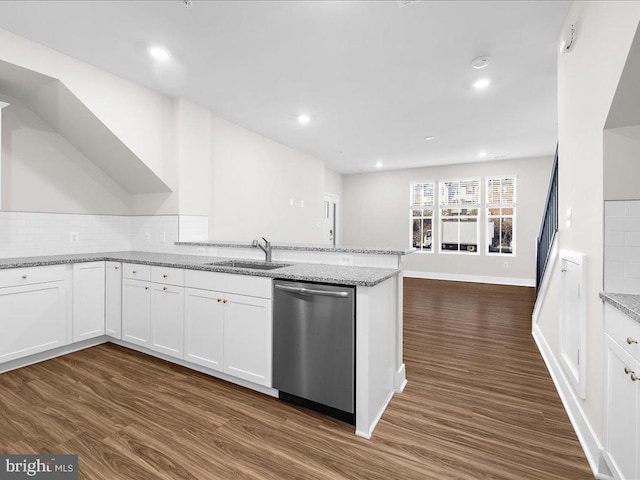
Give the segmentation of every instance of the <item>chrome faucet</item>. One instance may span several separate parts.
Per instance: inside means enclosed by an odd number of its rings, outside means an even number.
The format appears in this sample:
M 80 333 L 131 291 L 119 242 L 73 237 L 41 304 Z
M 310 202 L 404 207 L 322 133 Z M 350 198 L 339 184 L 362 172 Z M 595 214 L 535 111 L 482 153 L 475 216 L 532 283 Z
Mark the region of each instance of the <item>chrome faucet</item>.
M 265 243 L 264 247 L 260 242 L 259 239 L 257 239 L 253 240 L 252 245 L 254 247 L 259 247 L 265 254 L 265 262 L 269 263 L 270 261 L 271 263 L 271 256 L 272 250 L 271 243 L 268 241 L 263 237 L 262 236 L 262 241 L 263 239 Z

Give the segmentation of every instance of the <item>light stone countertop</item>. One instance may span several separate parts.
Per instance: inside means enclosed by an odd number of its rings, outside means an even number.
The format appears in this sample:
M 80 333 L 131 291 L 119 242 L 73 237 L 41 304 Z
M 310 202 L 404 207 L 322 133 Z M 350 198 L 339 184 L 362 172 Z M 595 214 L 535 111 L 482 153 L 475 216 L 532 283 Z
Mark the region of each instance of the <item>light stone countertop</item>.
M 412 248 L 364 247 L 360 246 L 340 246 L 305 244 L 297 244 L 277 243 L 272 243 L 272 249 L 277 250 L 324 252 L 347 253 L 382 255 L 405 255 L 416 252 L 416 249 Z M 176 245 L 183 246 L 198 246 L 228 248 L 257 248 L 252 246 L 252 242 L 242 241 L 225 241 L 207 240 L 209 241 L 191 242 L 175 242 Z
M 374 286 L 399 274 L 400 270 L 394 269 L 316 264 L 272 262 L 286 266 L 272 270 L 265 270 L 238 268 L 216 264 L 231 260 L 241 261 L 243 259 L 234 259 L 204 256 L 158 253 L 127 251 L 121 252 L 109 252 L 12 258 L 0 258 L 0 269 L 20 268 L 99 261 L 110 261 L 134 263 L 168 267 L 247 275 L 291 280 L 345 285 L 366 286 Z M 256 260 L 247 259 L 250 263 L 264 263 Z
M 604 301 L 636 321 L 640 323 L 640 295 L 601 292 L 599 296 Z

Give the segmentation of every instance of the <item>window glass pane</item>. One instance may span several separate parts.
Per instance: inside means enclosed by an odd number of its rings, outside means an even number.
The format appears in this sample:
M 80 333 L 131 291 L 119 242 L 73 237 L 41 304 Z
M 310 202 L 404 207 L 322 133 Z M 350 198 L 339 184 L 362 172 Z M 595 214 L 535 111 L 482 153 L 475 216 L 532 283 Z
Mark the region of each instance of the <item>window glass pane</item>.
M 512 208 L 502 208 L 502 215 L 513 215 L 514 209 Z
M 443 218 L 441 222 L 441 249 L 449 251 L 458 251 L 459 249 L 458 231 L 459 223 L 458 219 L 449 219 Z
M 415 217 L 422 217 L 422 210 L 412 210 L 412 216 Z
M 461 211 L 461 215 L 473 216 L 477 216 L 478 214 L 478 209 L 476 208 L 472 209 L 462 209 Z
M 415 206 L 434 206 L 434 182 L 427 182 L 425 183 L 419 183 L 411 185 L 411 204 Z
M 489 208 L 488 211 L 488 215 L 491 216 L 499 216 L 501 211 L 501 209 L 499 208 Z
M 460 213 L 460 209 L 442 209 L 441 211 L 441 215 L 450 217 L 453 216 L 458 216 Z
M 487 226 L 488 248 L 489 253 L 500 253 L 500 218 L 493 218 L 488 221 Z
M 419 249 L 421 247 L 422 227 L 422 219 L 413 219 L 412 226 L 412 244 L 413 248 Z
M 502 218 L 501 225 L 501 230 L 500 234 L 501 240 L 500 249 L 500 253 L 507 254 L 511 254 L 513 251 L 513 222 L 512 218 Z
M 477 218 L 460 218 L 460 251 L 471 252 L 476 252 L 478 248 L 478 239 Z

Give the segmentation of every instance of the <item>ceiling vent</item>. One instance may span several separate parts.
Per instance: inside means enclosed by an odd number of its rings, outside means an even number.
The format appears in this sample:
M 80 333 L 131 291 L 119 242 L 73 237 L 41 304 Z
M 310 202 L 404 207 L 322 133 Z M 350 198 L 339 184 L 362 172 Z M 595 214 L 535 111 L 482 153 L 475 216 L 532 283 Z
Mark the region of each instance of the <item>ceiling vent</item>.
M 400 8 L 416 3 L 421 0 L 396 0 L 399 8 Z

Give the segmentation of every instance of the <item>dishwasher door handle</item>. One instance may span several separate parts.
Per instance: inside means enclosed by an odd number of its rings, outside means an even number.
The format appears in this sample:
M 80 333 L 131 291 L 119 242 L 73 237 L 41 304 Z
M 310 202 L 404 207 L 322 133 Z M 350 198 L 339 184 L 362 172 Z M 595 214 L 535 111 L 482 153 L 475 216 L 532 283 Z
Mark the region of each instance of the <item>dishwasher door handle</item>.
M 302 287 L 295 287 L 283 285 L 276 284 L 274 288 L 278 289 L 291 292 L 298 293 L 302 295 L 315 295 L 335 297 L 345 298 L 348 297 L 350 292 L 340 291 L 330 291 L 311 289 L 306 288 Z

